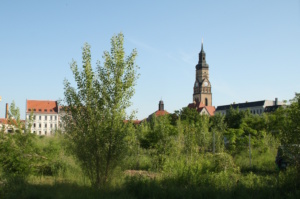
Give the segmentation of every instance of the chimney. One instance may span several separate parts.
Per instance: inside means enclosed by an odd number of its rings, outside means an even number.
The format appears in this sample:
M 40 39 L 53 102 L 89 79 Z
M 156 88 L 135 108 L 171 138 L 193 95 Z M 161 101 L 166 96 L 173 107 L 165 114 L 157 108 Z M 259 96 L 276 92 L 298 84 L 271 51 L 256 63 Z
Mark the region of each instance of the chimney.
M 275 106 L 279 105 L 278 104 L 278 98 L 275 98 Z
M 6 110 L 5 119 L 8 119 L 8 106 L 9 106 L 7 102 L 6 105 Z

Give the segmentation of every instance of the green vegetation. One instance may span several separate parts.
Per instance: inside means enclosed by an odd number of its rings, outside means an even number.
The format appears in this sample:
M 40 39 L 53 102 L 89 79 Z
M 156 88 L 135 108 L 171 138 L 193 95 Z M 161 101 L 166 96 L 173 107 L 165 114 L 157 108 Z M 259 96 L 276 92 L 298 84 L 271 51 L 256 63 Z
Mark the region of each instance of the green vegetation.
M 130 99 L 134 93 L 134 86 L 136 79 L 136 71 L 135 58 L 137 54 L 135 50 L 126 58 L 123 46 L 124 37 L 121 33 L 119 35 L 112 37 L 111 42 L 112 47 L 110 53 L 106 51 L 103 57 L 105 59 L 103 67 L 98 60 L 96 73 L 92 70 L 91 61 L 90 45 L 84 44 L 82 56 L 83 60 L 83 71 L 80 72 L 75 61 L 71 62 L 71 68 L 77 85 L 76 89 L 65 79 L 65 89 L 66 113 L 63 119 L 65 124 L 64 128 L 69 142 L 69 148 L 76 157 L 85 173 L 89 178 L 93 186 L 99 188 L 103 186 L 108 182 L 113 170 L 119 165 L 126 150 L 125 139 L 128 131 L 127 126 L 123 121 L 127 118 L 125 111 L 130 105 Z
M 66 102 L 65 113 L 65 133 L 57 133 L 52 137 L 38 136 L 27 131 L 17 130 L 11 134 L 0 133 L 0 198 L 300 198 L 300 184 L 299 147 L 293 147 L 289 152 L 294 161 L 286 170 L 279 170 L 274 162 L 279 145 L 287 146 L 299 146 L 300 112 L 300 94 L 296 94 L 289 107 L 269 114 L 256 115 L 231 109 L 226 116 L 218 115 L 211 117 L 197 114 L 196 110 L 185 108 L 172 114 L 158 117 L 153 116 L 149 121 L 144 121 L 138 126 L 126 120 L 125 109 L 129 106 L 136 77 L 136 67 L 134 63 L 135 51 L 126 59 L 123 47 L 123 35 L 112 37 L 112 51 L 104 53 L 105 62 L 103 68 L 99 65 L 95 73 L 91 67 L 90 47 L 86 44 L 83 49 L 83 72 L 79 71 L 74 61 L 71 65 L 77 85 L 76 90 L 66 80 L 65 85 Z M 13 110 L 17 110 L 14 104 Z

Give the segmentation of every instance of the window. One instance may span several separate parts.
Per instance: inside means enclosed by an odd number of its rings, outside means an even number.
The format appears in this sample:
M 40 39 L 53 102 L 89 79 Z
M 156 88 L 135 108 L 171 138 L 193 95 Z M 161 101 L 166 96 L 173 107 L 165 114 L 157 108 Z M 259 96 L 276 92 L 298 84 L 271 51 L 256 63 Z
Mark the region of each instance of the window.
M 39 113 L 40 112 L 43 110 L 39 109 Z
M 45 116 L 45 120 L 47 120 L 47 116 Z
M 55 120 L 57 120 L 57 116 L 55 116 Z
M 52 120 L 52 116 L 50 116 L 50 120 Z
M 39 120 L 41 120 L 41 116 L 39 116 Z
M 35 114 L 33 117 L 34 121 L 36 118 Z
M 208 100 L 209 99 L 205 98 L 205 106 L 208 106 Z
M 47 112 L 47 109 L 44 109 L 44 112 Z
M 47 135 L 47 131 L 45 131 L 45 135 Z
M 41 135 L 41 131 L 39 131 L 39 135 Z
M 36 109 L 33 109 L 33 111 L 36 111 Z
M 33 131 L 34 134 L 36 134 L 36 131 Z
M 52 109 L 50 109 L 50 112 L 52 112 Z
M 31 111 L 31 109 L 28 109 L 28 111 Z
M 36 127 L 36 123 L 34 123 L 33 125 L 34 129 Z
M 47 124 L 45 124 L 45 128 L 47 128 Z
M 41 123 L 39 123 L 39 128 L 41 128 Z
M 50 128 L 54 127 L 52 126 L 54 125 L 50 124 Z

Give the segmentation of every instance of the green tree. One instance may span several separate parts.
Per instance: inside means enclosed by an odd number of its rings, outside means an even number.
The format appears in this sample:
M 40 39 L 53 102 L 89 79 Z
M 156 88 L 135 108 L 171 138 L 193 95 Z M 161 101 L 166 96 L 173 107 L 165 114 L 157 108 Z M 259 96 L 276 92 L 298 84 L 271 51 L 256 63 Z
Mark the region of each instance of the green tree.
M 216 152 L 223 152 L 224 146 L 224 135 L 223 135 L 227 128 L 225 121 L 225 117 L 220 114 L 213 115 L 215 116 L 210 117 L 210 131 L 213 135 L 213 140 L 215 147 Z
M 282 133 L 281 139 L 281 143 L 289 152 L 292 157 L 294 157 L 293 160 L 295 162 L 298 169 L 298 173 L 300 176 L 300 93 L 296 93 L 294 99 L 290 100 L 291 104 L 290 105 L 286 110 L 286 121 L 284 125 L 284 130 Z
M 15 100 L 13 100 L 10 106 L 8 114 L 9 118 L 9 121 L 8 121 L 11 126 L 12 126 L 14 131 L 16 130 L 19 131 L 21 130 L 22 126 L 20 119 L 20 111 L 18 107 L 16 105 L 14 101 Z
M 0 166 L 6 179 L 15 181 L 17 180 L 23 182 L 31 174 L 35 171 L 35 163 L 40 159 L 37 148 L 34 142 L 34 135 L 30 133 L 23 133 L 22 129 L 25 129 L 24 124 L 21 123 L 20 118 L 20 111 L 13 100 L 10 106 L 8 123 L 13 129 L 13 133 L 4 133 L 4 128 L 0 132 Z
M 125 110 L 130 106 L 130 99 L 134 93 L 134 87 L 137 77 L 137 68 L 135 61 L 137 54 L 135 49 L 127 58 L 125 52 L 123 45 L 124 37 L 121 33 L 116 36 L 113 36 L 111 40 L 111 52 L 105 51 L 103 56 L 105 65 L 101 66 L 99 60 L 97 63 L 97 69 L 93 71 L 91 63 L 91 59 L 90 46 L 86 43 L 83 48 L 82 58 L 83 60 L 83 70 L 79 71 L 76 61 L 71 62 L 71 68 L 78 88 L 73 88 L 67 80 L 64 81 L 65 90 L 66 114 L 64 118 L 65 125 L 64 127 L 71 144 L 71 148 L 81 164 L 82 168 L 88 176 L 95 187 L 100 187 L 106 184 L 112 171 L 120 161 L 127 145 L 125 140 L 126 134 L 126 125 L 123 121 L 127 118 Z

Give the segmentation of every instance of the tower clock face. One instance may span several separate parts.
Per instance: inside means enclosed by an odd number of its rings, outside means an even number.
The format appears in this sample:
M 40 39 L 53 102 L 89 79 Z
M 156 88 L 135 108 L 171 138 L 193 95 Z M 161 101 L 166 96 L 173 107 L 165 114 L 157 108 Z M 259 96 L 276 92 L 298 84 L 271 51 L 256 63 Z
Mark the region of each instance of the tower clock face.
M 206 88 L 208 86 L 208 82 L 204 82 L 203 86 L 204 85 Z

